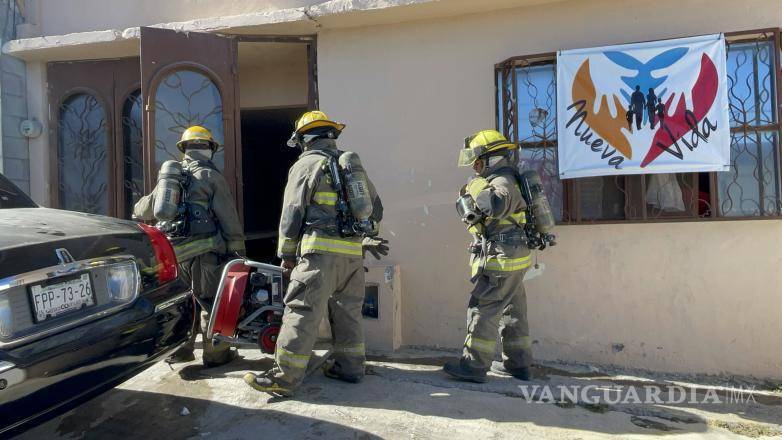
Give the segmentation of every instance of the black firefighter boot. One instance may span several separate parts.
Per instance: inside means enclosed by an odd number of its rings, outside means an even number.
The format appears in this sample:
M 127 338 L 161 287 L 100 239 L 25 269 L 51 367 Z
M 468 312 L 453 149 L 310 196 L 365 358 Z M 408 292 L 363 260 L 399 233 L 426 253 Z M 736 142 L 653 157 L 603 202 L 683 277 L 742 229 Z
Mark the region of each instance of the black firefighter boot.
M 447 362 L 443 367 L 443 371 L 454 378 L 459 380 L 478 383 L 483 383 L 487 381 L 486 376 L 486 369 L 478 369 L 467 366 L 461 358 L 460 360 Z
M 531 377 L 531 372 L 529 367 L 525 367 L 509 368 L 505 367 L 503 362 L 493 361 L 490 370 L 493 372 L 503 376 L 509 377 L 513 377 L 520 380 L 525 381 L 530 381 L 532 376 Z
M 330 360 L 323 364 L 322 370 L 325 376 L 332 379 L 335 379 L 350 383 L 359 383 L 363 379 L 363 375 L 357 374 L 353 374 L 345 372 L 340 364 L 336 361 Z

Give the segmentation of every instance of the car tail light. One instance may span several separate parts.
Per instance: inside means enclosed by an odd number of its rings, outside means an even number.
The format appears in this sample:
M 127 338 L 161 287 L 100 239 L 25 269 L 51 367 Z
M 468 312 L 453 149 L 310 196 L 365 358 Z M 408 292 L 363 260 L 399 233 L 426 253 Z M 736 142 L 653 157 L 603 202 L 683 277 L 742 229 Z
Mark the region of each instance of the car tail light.
M 177 262 L 174 250 L 168 238 L 158 229 L 140 222 L 139 225 L 147 235 L 153 248 L 157 262 L 155 268 L 157 272 L 158 281 L 161 283 L 169 282 L 177 278 Z
M 10 337 L 13 333 L 13 315 L 10 308 L 10 302 L 6 296 L 0 293 L 0 337 L 6 338 Z

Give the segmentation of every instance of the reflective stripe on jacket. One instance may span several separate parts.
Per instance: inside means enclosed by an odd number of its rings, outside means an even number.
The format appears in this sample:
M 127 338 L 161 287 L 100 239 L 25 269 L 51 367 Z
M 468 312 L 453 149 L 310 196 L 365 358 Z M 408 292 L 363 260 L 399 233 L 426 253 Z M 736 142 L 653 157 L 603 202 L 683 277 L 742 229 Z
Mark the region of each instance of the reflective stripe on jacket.
M 245 248 L 243 227 L 239 219 L 235 204 L 235 200 L 224 177 L 212 162 L 192 158 L 186 152 L 182 167 L 191 177 L 189 181 L 187 202 L 204 207 L 213 217 L 219 231 L 213 235 L 209 236 L 200 235 L 176 238 L 172 240 L 177 259 L 181 263 L 187 260 L 208 252 L 223 254 L 227 252 L 243 252 Z M 141 198 L 134 207 L 134 216 L 146 221 L 154 220 L 153 210 L 155 195 L 154 189 L 151 193 Z
M 305 235 L 300 244 L 300 251 L 301 255 L 305 255 L 309 253 L 325 253 L 345 255 L 355 257 L 360 257 L 363 255 L 360 237 L 335 237 L 321 231 L 313 230 Z
M 188 237 L 182 241 L 175 242 L 173 246 L 178 262 L 183 262 L 205 253 L 214 252 L 220 249 L 219 240 L 217 235 L 212 236 L 202 237 Z
M 471 276 L 474 277 L 481 273 L 496 276 L 506 276 L 511 273 L 526 270 L 531 264 L 530 251 L 523 242 L 505 242 L 499 239 L 500 235 L 507 236 L 524 237 L 524 225 L 526 221 L 526 204 L 521 194 L 515 172 L 512 168 L 508 167 L 499 170 L 487 178 L 488 186 L 476 195 L 475 199 L 477 207 L 487 216 L 481 236 L 475 235 L 475 242 L 481 244 L 481 237 L 485 237 L 487 242 L 485 248 L 478 254 L 473 254 L 470 260 Z
M 319 139 L 303 153 L 290 169 L 284 194 L 283 207 L 279 229 L 278 256 L 283 259 L 291 259 L 311 253 L 339 255 L 354 258 L 362 258 L 361 237 L 342 237 L 337 230 L 337 207 L 338 195 L 324 167 L 326 160 L 330 157 L 338 158 L 339 153 L 333 140 Z M 382 219 L 382 204 L 371 181 L 368 186 L 373 200 L 373 219 L 378 222 Z

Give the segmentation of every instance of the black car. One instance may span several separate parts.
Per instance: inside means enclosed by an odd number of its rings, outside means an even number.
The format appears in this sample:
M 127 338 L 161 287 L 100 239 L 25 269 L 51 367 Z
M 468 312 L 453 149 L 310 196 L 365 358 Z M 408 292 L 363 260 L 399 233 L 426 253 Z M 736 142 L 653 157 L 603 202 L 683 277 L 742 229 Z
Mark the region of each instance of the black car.
M 193 318 L 189 287 L 178 278 L 175 254 L 166 237 L 154 228 L 128 221 L 95 215 L 39 207 L 0 174 L 0 437 L 41 421 L 113 386 L 146 368 L 186 340 Z

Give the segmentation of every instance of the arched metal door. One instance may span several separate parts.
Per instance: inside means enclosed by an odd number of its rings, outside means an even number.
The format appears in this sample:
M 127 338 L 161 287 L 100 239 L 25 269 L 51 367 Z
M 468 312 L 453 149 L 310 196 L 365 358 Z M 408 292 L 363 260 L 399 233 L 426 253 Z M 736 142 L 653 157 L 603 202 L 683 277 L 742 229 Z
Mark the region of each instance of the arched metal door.
M 49 125 L 51 146 L 50 155 L 50 200 L 53 207 L 121 217 L 128 217 L 126 196 L 121 190 L 126 176 L 122 165 L 125 155 L 122 146 L 122 116 L 121 105 L 130 90 L 138 89 L 139 58 L 87 61 L 53 62 L 48 64 L 47 69 L 50 120 Z
M 145 187 L 149 192 L 155 184 L 159 163 L 164 159 L 177 154 L 173 144 L 180 133 L 190 125 L 203 125 L 211 129 L 222 144 L 222 155 L 215 162 L 223 167 L 223 173 L 237 200 L 237 205 L 241 210 L 241 166 L 241 150 L 237 133 L 238 116 L 237 101 L 236 40 L 211 34 L 192 32 L 183 33 L 165 29 L 142 27 L 140 36 L 141 56 L 141 90 L 143 101 L 144 150 L 146 171 Z

